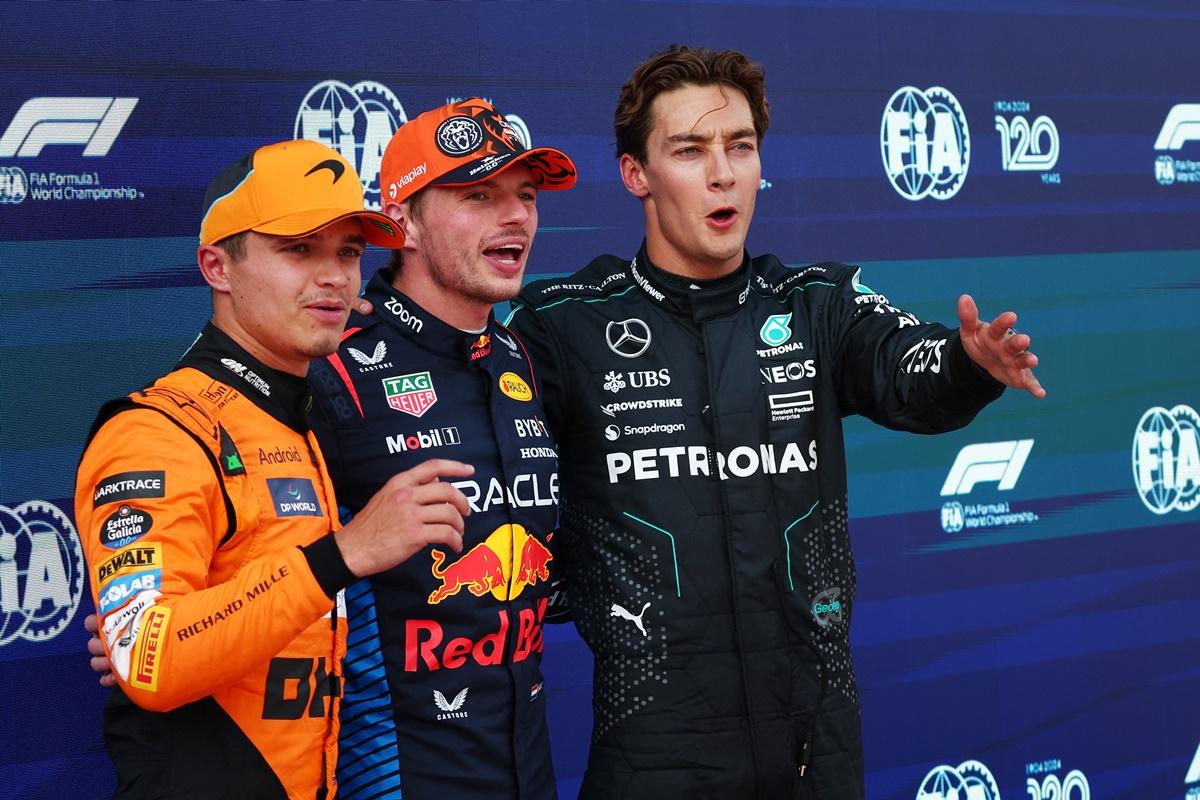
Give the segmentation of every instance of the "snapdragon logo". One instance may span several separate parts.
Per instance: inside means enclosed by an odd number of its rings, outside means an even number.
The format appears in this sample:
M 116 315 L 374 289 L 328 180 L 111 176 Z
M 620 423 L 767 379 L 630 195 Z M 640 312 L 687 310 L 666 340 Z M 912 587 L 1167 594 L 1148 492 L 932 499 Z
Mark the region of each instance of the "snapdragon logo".
M 1177 405 L 1169 410 L 1161 407 L 1151 408 L 1142 415 L 1134 434 L 1132 457 L 1135 486 L 1144 505 L 1155 514 L 1164 515 L 1172 511 L 1189 512 L 1200 502 L 1200 417 L 1190 406 Z
M 380 208 L 380 169 L 384 149 L 397 129 L 409 120 L 397 96 L 387 87 L 374 81 L 364 81 L 351 85 L 335 80 L 325 80 L 310 89 L 301 102 L 295 118 L 293 136 L 322 143 L 336 150 L 355 167 L 363 187 L 366 207 L 375 210 Z
M 948 89 L 936 86 L 923 90 L 909 85 L 896 91 L 888 101 L 883 114 L 880 137 L 883 166 L 894 189 L 907 200 L 918 201 L 930 196 L 945 201 L 954 196 L 964 183 L 970 163 L 970 136 L 966 117 L 958 101 Z

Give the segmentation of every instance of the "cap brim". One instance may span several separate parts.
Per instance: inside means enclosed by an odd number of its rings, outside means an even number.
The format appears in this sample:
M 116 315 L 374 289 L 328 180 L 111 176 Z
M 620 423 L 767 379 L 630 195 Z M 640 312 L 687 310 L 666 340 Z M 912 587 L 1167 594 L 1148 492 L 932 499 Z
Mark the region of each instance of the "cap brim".
M 364 210 L 360 211 L 346 212 L 344 208 L 329 209 L 311 209 L 291 214 L 254 227 L 255 232 L 269 235 L 295 237 L 308 235 L 344 219 L 359 218 L 362 222 L 363 237 L 370 243 L 386 249 L 399 249 L 404 243 L 405 239 L 403 233 L 392 219 L 381 213 Z
M 446 186 L 465 186 L 486 181 L 522 162 L 530 167 L 536 187 L 540 190 L 564 190 L 573 187 L 576 182 L 577 170 L 572 160 L 563 152 L 555 148 L 547 147 L 537 147 L 514 156 L 493 170 L 471 177 L 470 172 L 479 162 L 475 161 L 461 166 L 449 173 L 431 181 L 429 185 Z

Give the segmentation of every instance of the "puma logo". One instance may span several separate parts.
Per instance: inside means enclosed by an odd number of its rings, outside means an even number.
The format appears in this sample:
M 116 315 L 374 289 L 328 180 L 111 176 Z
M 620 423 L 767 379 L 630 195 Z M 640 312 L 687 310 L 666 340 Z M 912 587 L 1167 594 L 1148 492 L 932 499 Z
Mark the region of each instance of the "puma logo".
M 650 602 L 646 602 L 643 606 L 640 613 L 635 616 L 629 611 L 620 605 L 615 603 L 611 607 L 611 612 L 610 616 L 623 618 L 634 623 L 643 636 L 648 637 L 649 635 L 643 623 L 643 616 L 651 604 Z

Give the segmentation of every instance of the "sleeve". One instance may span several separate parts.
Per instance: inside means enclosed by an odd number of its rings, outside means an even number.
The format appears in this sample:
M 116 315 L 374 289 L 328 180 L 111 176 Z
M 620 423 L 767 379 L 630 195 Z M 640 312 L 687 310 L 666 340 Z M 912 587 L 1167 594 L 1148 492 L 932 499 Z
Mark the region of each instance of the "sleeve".
M 225 498 L 209 451 L 163 414 L 146 408 L 122 412 L 105 423 L 86 449 L 77 475 L 75 511 L 99 618 L 100 635 L 121 688 L 139 707 L 163 712 L 201 698 L 268 661 L 330 609 L 345 567 L 331 533 L 306 547 L 286 547 L 248 559 L 228 582 L 210 583 L 209 565 L 230 524 Z
M 550 328 L 542 317 L 531 307 L 518 302 L 505 324 L 517 335 L 530 358 L 536 387 L 552 433 L 560 441 L 566 437 L 567 403 L 566 374 L 561 350 Z
M 885 296 L 873 292 L 860 282 L 860 269 L 848 268 L 824 303 L 825 325 L 833 345 L 834 377 L 844 414 L 859 413 L 886 427 L 920 433 L 936 433 L 957 429 L 969 423 L 983 407 L 1001 395 L 1005 387 L 969 358 L 956 331 L 936 323 L 921 323 L 916 316 L 892 305 Z

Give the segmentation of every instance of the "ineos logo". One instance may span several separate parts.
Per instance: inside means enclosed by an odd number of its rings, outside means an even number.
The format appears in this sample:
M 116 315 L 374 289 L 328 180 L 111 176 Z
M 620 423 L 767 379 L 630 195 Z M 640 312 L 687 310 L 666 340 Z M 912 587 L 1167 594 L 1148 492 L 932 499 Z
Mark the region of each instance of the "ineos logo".
M 626 358 L 635 358 L 645 353 L 651 343 L 651 333 L 647 324 L 636 317 L 619 322 L 610 320 L 606 328 L 606 340 L 609 348 L 615 353 Z

